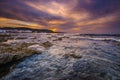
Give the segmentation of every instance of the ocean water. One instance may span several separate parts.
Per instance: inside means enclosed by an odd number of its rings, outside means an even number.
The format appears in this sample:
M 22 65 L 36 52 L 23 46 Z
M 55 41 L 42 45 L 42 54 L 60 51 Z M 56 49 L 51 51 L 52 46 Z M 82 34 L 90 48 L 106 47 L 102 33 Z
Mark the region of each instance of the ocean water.
M 120 46 L 118 45 L 120 41 L 120 37 L 118 36 L 82 36 L 74 34 L 68 34 L 62 35 L 58 34 L 54 35 L 55 34 L 49 34 L 49 36 L 45 33 L 44 37 L 40 37 L 43 39 L 47 39 L 53 43 L 53 46 L 46 50 L 41 53 L 43 54 L 35 54 L 24 59 L 22 61 L 15 65 L 15 67 L 6 75 L 1 78 L 0 79 L 1 80 L 120 80 Z M 58 38 L 62 37 L 62 40 L 58 40 L 52 41 L 55 37 Z M 51 37 L 51 39 L 45 37 L 45 35 L 47 35 L 47 37 Z

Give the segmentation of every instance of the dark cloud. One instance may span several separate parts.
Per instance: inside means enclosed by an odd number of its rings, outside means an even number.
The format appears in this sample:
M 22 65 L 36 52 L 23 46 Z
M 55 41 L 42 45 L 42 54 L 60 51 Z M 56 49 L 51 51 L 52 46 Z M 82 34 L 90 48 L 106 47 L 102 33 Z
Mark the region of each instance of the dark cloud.
M 49 20 L 60 19 L 61 21 L 62 18 L 57 16 L 51 15 L 47 13 L 40 11 L 37 10 L 33 8 L 28 6 L 23 2 L 19 0 L 13 1 L 15 0 L 11 1 L 13 0 L 9 1 L 11 0 L 4 0 L 0 1 L 0 7 L 1 5 L 0 9 L 1 13 L 0 14 L 1 17 L 5 17 L 9 18 L 22 20 L 27 21 L 34 21 L 34 19 L 37 20 L 38 18 L 38 21 L 45 19 L 45 20 Z
M 90 14 L 94 16 L 92 17 L 97 17 L 95 16 L 99 17 L 104 16 L 115 13 L 120 13 L 120 7 L 119 3 L 120 5 L 120 0 L 90 0 L 88 1 L 90 2 L 86 2 L 89 0 L 83 0 L 84 1 L 79 0 L 79 1 L 76 6 L 76 8 L 75 6 L 73 10 L 78 11 L 86 11 L 90 13 L 92 13 Z

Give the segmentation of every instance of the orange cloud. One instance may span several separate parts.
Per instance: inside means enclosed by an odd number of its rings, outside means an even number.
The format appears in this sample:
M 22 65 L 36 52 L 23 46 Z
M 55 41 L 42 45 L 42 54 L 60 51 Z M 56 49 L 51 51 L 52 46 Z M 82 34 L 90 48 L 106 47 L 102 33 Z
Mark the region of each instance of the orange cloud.
M 58 20 L 52 20 L 48 22 L 48 24 L 53 25 L 61 25 L 66 23 L 66 21 Z
M 77 27 L 76 28 L 72 28 L 72 30 L 77 31 L 79 31 L 81 29 Z
M 1 16 L 0 21 L 6 21 L 8 19 L 6 18 L 2 18 Z
M 89 13 L 81 11 L 79 11 L 79 13 L 73 11 L 73 13 L 71 10 L 74 6 L 75 8 L 76 3 L 77 5 L 77 0 L 74 0 L 74 1 L 68 4 L 59 3 L 54 1 L 49 2 L 42 4 L 30 2 L 27 1 L 26 3 L 27 5 L 32 7 L 36 9 L 50 14 L 63 17 L 64 18 L 71 19 L 75 21 L 78 20 L 76 21 L 81 20 L 88 18 L 89 17 Z
M 44 27 L 40 25 L 35 23 L 27 22 L 22 21 L 18 20 L 11 19 L 5 18 L 0 18 L 0 27 L 23 27 L 36 28 L 42 28 Z
M 65 5 L 59 4 L 53 1 L 52 2 L 48 2 L 48 3 L 41 5 L 43 4 L 39 5 L 39 3 L 26 2 L 26 4 L 34 8 L 42 11 L 45 12 L 56 15 L 65 15 L 66 11 L 67 13 L 67 8 L 66 10 Z
M 97 19 L 85 21 L 79 22 L 76 23 L 77 26 L 86 26 L 95 25 L 99 25 L 111 22 L 115 20 L 116 18 L 116 16 L 105 16 L 107 17 L 102 17 Z

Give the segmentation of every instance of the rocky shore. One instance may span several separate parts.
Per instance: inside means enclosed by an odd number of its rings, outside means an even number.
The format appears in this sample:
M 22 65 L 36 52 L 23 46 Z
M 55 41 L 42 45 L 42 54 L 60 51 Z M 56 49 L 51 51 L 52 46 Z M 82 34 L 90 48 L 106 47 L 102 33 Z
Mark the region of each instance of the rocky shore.
M 97 39 L 90 37 L 78 36 L 78 34 L 73 34 L 53 33 L 23 33 L 19 34 L 13 35 L 10 34 L 12 38 L 6 38 L 9 36 L 2 36 L 1 38 L 5 38 L 5 42 L 3 39 L 0 43 L 0 66 L 10 63 L 8 62 L 12 62 L 23 59 L 23 60 L 16 64 L 15 65 L 13 69 L 8 73 L 5 75 L 1 76 L 0 80 L 119 80 L 120 78 L 120 49 L 119 42 L 111 41 L 113 40 L 108 40 L 108 37 L 104 38 L 95 38 Z M 119 37 L 115 38 L 119 40 Z M 12 66 L 8 67 L 11 68 L 11 67 Z M 2 71 L 1 68 L 0 71 Z

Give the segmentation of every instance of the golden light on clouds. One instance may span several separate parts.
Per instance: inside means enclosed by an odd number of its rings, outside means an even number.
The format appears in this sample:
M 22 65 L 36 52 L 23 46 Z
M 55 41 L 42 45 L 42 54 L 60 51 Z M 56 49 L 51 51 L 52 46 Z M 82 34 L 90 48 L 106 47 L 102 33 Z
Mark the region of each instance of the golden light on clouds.
M 72 28 L 72 30 L 77 31 L 81 30 L 79 29 L 81 28 Z
M 48 22 L 49 24 L 54 25 L 58 25 L 65 24 L 67 22 L 65 21 L 56 20 L 52 20 Z
M 22 21 L 18 20 L 11 19 L 5 18 L 0 18 L 0 27 L 23 27 L 36 28 L 42 28 L 44 27 L 40 25 L 35 23 Z
M 8 19 L 6 18 L 2 18 L 1 16 L 0 21 L 6 21 Z
M 106 17 L 102 17 L 95 20 L 92 20 L 88 22 L 89 25 L 94 24 L 102 24 L 114 21 L 116 17 L 114 16 L 108 16 Z
M 116 16 L 105 16 L 107 17 L 103 17 L 91 20 L 78 22 L 75 24 L 78 26 L 84 26 L 95 25 L 99 25 L 111 22 L 115 20 L 116 18 Z
M 26 4 L 36 9 L 50 14 L 63 17 L 63 18 L 72 19 L 74 21 L 82 20 L 88 18 L 89 17 L 89 13 L 81 11 L 81 13 L 79 10 L 79 13 L 72 11 L 74 12 L 71 12 L 71 8 L 73 8 L 77 2 L 77 0 L 72 0 L 75 1 L 70 3 L 70 4 L 66 5 L 67 4 L 58 3 L 54 1 L 49 2 L 44 4 L 34 3 L 30 2 L 26 2 Z M 72 6 L 70 5 L 71 4 L 72 4 Z
M 57 2 L 51 1 L 53 2 L 48 2 L 48 3 L 41 5 L 43 4 L 35 3 L 35 4 L 31 2 L 26 2 L 26 4 L 32 7 L 41 11 L 49 13 L 55 15 L 61 15 L 62 16 L 66 15 L 67 9 L 66 10 L 65 5 L 56 3 Z

